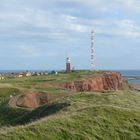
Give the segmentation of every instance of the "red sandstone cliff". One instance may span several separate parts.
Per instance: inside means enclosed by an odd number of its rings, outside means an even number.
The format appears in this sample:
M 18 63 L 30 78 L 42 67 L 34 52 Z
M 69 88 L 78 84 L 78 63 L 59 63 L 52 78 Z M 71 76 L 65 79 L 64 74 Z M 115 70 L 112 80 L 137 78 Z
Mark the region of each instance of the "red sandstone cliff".
M 50 100 L 50 95 L 49 94 L 45 94 L 44 92 L 44 94 L 34 93 L 29 93 L 31 94 L 20 95 L 15 102 L 16 102 L 16 105 L 20 107 L 33 108 L 35 108 L 48 103 Z
M 93 77 L 83 80 L 79 81 L 69 82 L 64 85 L 65 88 L 73 91 L 110 91 L 115 90 L 113 91 L 120 90 L 121 90 L 127 87 L 128 89 L 129 87 L 127 83 L 122 77 L 120 73 L 114 72 L 106 72 L 104 73 L 103 74 L 103 75 L 95 77 Z

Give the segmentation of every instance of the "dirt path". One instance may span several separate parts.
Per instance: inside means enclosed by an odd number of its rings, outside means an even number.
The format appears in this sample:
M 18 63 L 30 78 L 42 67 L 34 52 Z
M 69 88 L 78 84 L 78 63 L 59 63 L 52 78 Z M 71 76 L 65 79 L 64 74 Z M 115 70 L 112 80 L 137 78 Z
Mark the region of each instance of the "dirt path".
M 5 87 L 9 87 L 9 88 L 13 87 L 13 85 L 8 83 L 0 83 L 0 88 L 3 87 L 1 88 Z

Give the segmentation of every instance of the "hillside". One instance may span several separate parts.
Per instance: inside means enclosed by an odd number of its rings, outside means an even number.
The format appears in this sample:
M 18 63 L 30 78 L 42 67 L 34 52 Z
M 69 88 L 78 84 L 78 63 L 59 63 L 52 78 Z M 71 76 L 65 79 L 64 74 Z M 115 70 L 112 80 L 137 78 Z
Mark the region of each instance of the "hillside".
M 14 79 L 6 80 L 1 82 L 0 93 L 0 140 L 51 140 L 89 140 L 140 140 L 140 93 L 135 91 L 123 90 L 116 91 L 96 92 L 74 92 L 66 89 L 62 89 L 57 86 L 53 88 L 60 79 L 61 83 L 68 80 L 71 81 L 78 78 L 80 79 L 84 76 L 81 74 L 76 77 L 72 75 L 65 75 L 61 74 L 59 75 L 52 75 L 45 77 L 35 77 L 19 79 Z M 45 93 L 49 92 L 53 96 L 53 100 L 47 104 L 34 109 L 28 109 L 19 107 L 13 108 L 8 105 L 9 97 L 10 94 L 19 95 L 24 93 L 29 93 L 32 92 L 40 92 Z

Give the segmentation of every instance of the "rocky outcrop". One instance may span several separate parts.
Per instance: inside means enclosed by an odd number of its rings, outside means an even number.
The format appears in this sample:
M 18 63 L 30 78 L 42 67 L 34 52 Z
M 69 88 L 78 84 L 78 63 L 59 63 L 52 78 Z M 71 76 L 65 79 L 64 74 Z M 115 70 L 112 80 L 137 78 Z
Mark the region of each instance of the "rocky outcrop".
M 30 94 L 26 94 L 18 96 L 18 97 L 15 102 L 16 102 L 16 106 L 20 107 L 31 108 L 36 108 L 42 105 L 46 104 L 50 101 L 50 97 L 51 98 L 49 94 L 45 94 L 44 92 L 44 94 L 40 93 L 28 93 Z
M 64 85 L 65 88 L 73 91 L 79 91 L 77 92 L 82 91 L 112 91 L 121 90 L 125 88 L 129 88 L 127 81 L 125 81 L 122 77 L 120 73 L 114 72 L 106 72 L 102 74 L 102 75 L 94 77 L 90 77 L 90 78 L 84 80 L 78 81 L 69 82 Z

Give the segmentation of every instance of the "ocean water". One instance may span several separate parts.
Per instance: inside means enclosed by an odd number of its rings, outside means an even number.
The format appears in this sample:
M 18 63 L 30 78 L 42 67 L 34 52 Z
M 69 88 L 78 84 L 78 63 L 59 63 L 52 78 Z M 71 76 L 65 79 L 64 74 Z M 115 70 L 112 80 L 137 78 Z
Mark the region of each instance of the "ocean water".
M 132 77 L 130 76 L 135 77 L 140 77 L 140 70 L 120 70 L 119 72 L 124 76 L 129 76 Z
M 128 80 L 129 83 L 134 84 L 140 84 L 140 70 L 119 70 L 121 71 L 117 71 L 121 73 L 124 78 Z

